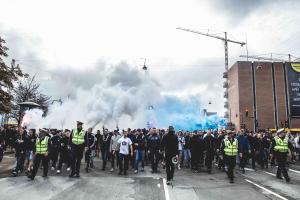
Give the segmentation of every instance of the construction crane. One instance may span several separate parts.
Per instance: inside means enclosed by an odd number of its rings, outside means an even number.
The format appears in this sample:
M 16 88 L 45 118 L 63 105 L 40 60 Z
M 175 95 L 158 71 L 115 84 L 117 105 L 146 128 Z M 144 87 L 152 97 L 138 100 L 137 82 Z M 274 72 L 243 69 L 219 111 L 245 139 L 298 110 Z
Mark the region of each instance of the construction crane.
M 228 62 L 228 44 L 229 42 L 237 44 L 240 44 L 242 47 L 247 44 L 244 42 L 237 41 L 229 39 L 228 40 L 227 33 L 228 32 L 224 32 L 224 37 L 222 37 L 214 35 L 207 33 L 205 33 L 189 29 L 178 27 L 176 29 L 202 35 L 217 39 L 224 41 L 225 53 L 225 73 L 223 76 L 223 78 L 225 78 L 224 86 L 223 87 L 227 88 L 226 89 L 224 97 L 227 99 L 228 99 Z M 226 107 L 226 112 L 227 114 L 225 114 L 225 118 L 228 118 L 228 103 L 227 102 L 226 104 L 227 100 L 224 105 L 225 109 Z

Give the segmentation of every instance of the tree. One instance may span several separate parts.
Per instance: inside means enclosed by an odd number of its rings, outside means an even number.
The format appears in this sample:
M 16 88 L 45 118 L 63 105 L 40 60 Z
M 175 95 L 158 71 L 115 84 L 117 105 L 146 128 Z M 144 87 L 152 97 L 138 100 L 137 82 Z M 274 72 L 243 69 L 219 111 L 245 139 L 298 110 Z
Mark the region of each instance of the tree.
M 15 60 L 12 60 L 11 66 L 7 66 L 4 61 L 3 59 L 9 55 L 7 53 L 8 49 L 5 45 L 6 42 L 0 36 L 0 114 L 7 114 L 11 111 L 12 107 L 12 101 L 13 97 L 11 94 L 12 89 L 13 90 L 14 86 L 14 82 L 18 80 L 20 77 L 27 76 L 27 75 L 22 72 L 19 66 L 20 65 L 16 65 Z
M 10 116 L 14 118 L 19 122 L 17 123 L 21 123 L 20 120 L 22 117 L 24 111 L 20 110 L 20 106 L 17 104 L 19 103 L 27 101 L 31 101 L 36 103 L 40 105 L 44 113 L 44 117 L 47 113 L 50 100 L 52 98 L 44 94 L 39 90 L 40 84 L 36 82 L 35 77 L 35 76 L 32 77 L 28 76 L 28 77 L 23 79 L 23 80 L 18 81 L 16 86 L 13 91 L 14 103 L 13 107 L 12 116 Z

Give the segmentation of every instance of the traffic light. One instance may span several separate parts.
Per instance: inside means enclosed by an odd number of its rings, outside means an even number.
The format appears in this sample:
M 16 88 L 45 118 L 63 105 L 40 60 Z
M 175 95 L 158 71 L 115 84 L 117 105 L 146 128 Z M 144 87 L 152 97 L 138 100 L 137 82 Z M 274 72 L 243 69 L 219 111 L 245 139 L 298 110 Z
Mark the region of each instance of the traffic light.
M 248 109 L 246 109 L 245 112 L 245 116 L 248 117 L 249 113 Z

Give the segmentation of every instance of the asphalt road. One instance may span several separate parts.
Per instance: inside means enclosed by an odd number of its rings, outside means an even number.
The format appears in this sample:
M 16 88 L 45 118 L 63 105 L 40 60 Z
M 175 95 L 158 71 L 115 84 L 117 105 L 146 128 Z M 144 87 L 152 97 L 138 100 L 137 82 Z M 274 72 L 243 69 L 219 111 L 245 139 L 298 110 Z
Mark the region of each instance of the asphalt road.
M 204 171 L 199 173 L 195 173 L 188 169 L 175 170 L 175 178 L 171 186 L 166 186 L 165 173 L 162 168 L 160 174 L 150 174 L 150 167 L 146 167 L 146 171 L 135 174 L 130 169 L 127 176 L 119 176 L 117 171 L 112 173 L 108 171 L 101 171 L 101 161 L 96 158 L 95 167 L 88 173 L 85 172 L 83 162 L 82 167 L 81 178 L 69 178 L 68 173 L 64 170 L 62 174 L 58 175 L 53 171 L 49 171 L 49 178 L 41 178 L 41 169 L 35 180 L 30 182 L 24 174 L 18 177 L 11 177 L 10 170 L 14 164 L 14 160 L 13 155 L 6 155 L 2 163 L 0 163 L 0 199 L 11 200 L 15 200 L 19 199 L 26 200 L 45 200 L 78 200 L 94 200 L 98 199 L 113 200 L 123 199 L 160 200 L 191 200 L 198 199 L 227 200 L 237 199 L 244 200 L 287 199 L 300 199 L 300 164 L 291 165 L 289 173 L 292 180 L 289 184 L 282 180 L 275 179 L 276 168 L 264 170 L 260 169 L 256 171 L 247 169 L 245 174 L 241 174 L 238 170 L 235 170 L 235 184 L 229 184 L 226 174 L 216 169 L 213 170 L 213 174 L 208 174 Z

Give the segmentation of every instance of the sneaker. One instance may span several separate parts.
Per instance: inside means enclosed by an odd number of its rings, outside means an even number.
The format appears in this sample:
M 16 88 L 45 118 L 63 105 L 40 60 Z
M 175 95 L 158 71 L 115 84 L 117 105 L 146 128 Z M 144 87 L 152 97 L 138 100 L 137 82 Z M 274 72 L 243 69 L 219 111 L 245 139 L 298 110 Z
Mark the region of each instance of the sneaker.
M 80 178 L 80 176 L 78 172 L 75 176 L 76 178 Z
M 166 183 L 167 185 L 171 185 L 171 181 L 167 181 Z
M 51 169 L 53 172 L 55 169 L 55 167 L 52 166 Z
M 144 172 L 144 168 L 142 168 L 141 171 Z
M 138 170 L 135 170 L 134 173 L 137 174 L 138 172 Z
M 57 174 L 60 174 L 61 171 L 59 170 L 57 170 Z
M 18 174 L 15 170 L 14 172 L 13 170 L 12 175 L 16 177 Z
M 288 176 L 286 179 L 286 182 L 290 182 L 290 178 Z
M 181 170 L 181 168 L 179 164 L 178 166 L 178 170 Z
M 71 178 L 73 178 L 75 174 L 75 173 L 72 172 L 69 176 Z
M 69 166 L 67 169 L 68 173 L 71 169 Z
M 230 183 L 233 184 L 235 182 L 232 180 L 230 180 Z
M 111 168 L 110 172 L 113 172 L 114 170 L 114 168 Z
M 27 176 L 29 179 L 34 180 L 34 177 L 31 175 Z
M 42 178 L 43 177 L 46 178 L 47 176 L 47 174 L 43 174 Z

